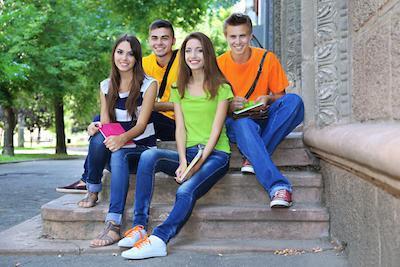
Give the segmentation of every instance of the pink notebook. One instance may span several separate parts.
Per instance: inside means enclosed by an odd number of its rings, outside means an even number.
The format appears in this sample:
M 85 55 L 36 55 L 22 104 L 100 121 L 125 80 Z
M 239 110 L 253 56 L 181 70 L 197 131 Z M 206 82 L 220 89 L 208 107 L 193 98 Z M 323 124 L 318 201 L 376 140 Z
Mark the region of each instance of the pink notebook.
M 120 123 L 109 123 L 102 125 L 102 127 L 98 129 L 105 138 L 111 136 L 117 136 L 121 134 L 125 133 L 125 129 L 122 127 Z M 133 144 L 133 141 L 131 140 L 126 143 L 127 144 Z

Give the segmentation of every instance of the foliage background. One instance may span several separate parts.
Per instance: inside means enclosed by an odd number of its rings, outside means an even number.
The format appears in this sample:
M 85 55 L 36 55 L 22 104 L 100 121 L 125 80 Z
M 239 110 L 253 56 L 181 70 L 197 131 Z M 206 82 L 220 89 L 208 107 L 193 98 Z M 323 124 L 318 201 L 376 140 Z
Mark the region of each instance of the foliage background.
M 219 55 L 226 47 L 222 32 L 222 22 L 229 14 L 229 8 L 237 1 L 233 0 L 112 0 L 99 1 L 95 0 L 47 0 L 27 1 L 17 0 L 11 1 L 5 0 L 0 3 L 0 117 L 5 131 L 15 131 L 16 121 L 12 119 L 19 113 L 26 115 L 27 128 L 40 127 L 53 129 L 61 140 L 57 145 L 65 144 L 64 124 L 68 125 L 67 131 L 84 129 L 98 111 L 98 83 L 108 76 L 111 47 L 117 37 L 126 32 L 136 34 L 143 45 L 143 55 L 151 53 L 147 43 L 148 26 L 154 19 L 163 18 L 171 21 L 177 33 L 177 49 L 188 32 L 201 31 L 210 36 Z

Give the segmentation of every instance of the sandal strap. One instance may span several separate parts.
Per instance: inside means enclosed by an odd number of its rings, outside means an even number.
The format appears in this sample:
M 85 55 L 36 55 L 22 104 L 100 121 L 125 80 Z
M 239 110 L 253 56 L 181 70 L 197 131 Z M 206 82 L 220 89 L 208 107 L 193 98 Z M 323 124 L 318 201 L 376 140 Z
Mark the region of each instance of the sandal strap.
M 110 221 L 106 223 L 106 226 L 104 230 L 98 235 L 96 239 L 106 242 L 101 245 L 89 245 L 92 247 L 98 247 L 107 246 L 115 243 L 120 240 L 121 236 L 120 235 L 120 225 L 115 225 Z M 112 236 L 108 235 L 111 231 L 115 232 L 118 236 L 117 238 L 113 238 Z
M 78 204 L 80 203 L 84 204 L 82 203 L 87 203 L 91 204 L 89 206 L 91 207 L 95 205 L 98 199 L 98 193 L 92 192 L 88 192 L 88 193 L 85 198 L 84 198 L 78 202 Z
M 115 225 L 109 221 L 110 222 L 107 222 L 106 228 L 99 234 L 97 238 L 100 239 L 105 239 L 109 237 L 108 234 L 110 231 L 116 232 L 119 236 L 120 234 L 120 227 L 119 225 Z M 110 238 L 113 240 L 115 239 Z
M 97 201 L 98 197 L 97 193 L 92 192 L 88 192 L 88 194 L 86 196 L 83 200 L 92 201 Z

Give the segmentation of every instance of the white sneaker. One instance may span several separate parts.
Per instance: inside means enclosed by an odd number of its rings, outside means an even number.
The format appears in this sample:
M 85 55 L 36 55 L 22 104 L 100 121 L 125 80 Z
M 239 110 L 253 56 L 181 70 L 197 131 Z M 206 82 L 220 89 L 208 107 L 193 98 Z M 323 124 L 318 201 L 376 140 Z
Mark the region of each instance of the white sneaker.
M 152 235 L 149 237 L 146 236 L 137 242 L 134 246 L 134 247 L 126 251 L 122 252 L 121 256 L 124 258 L 129 259 L 144 259 L 154 257 L 159 257 L 166 256 L 167 254 L 166 245 L 163 240 L 156 236 Z
M 136 242 L 143 238 L 147 234 L 146 231 L 143 226 L 139 225 L 131 229 L 126 232 L 125 231 L 124 238 L 119 241 L 118 244 L 119 247 L 129 247 L 129 248 L 133 247 Z
M 253 167 L 250 162 L 246 159 L 244 159 L 242 164 L 241 171 L 243 173 L 248 173 L 255 174 L 254 168 Z

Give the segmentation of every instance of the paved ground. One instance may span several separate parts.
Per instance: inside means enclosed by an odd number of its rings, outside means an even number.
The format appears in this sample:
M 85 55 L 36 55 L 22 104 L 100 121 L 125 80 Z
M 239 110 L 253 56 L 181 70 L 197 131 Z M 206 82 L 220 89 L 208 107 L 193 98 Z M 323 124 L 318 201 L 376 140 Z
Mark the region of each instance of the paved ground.
M 347 266 L 346 261 L 342 258 L 337 257 L 333 252 L 321 254 L 310 254 L 298 256 L 278 256 L 270 254 L 251 254 L 221 255 L 223 256 L 186 252 L 169 254 L 168 257 L 158 258 L 136 261 L 125 260 L 119 256 L 105 255 L 64 256 L 16 257 L 8 257 L 0 258 L 0 265 L 3 266 L 58 266 L 64 266 L 68 267 L 75 266 L 83 267 L 118 266 L 164 266 L 162 267 L 172 266 L 176 267 L 181 266 L 205 266 L 209 267 L 216 266 L 319 266 L 330 267 Z M 2 265 L 3 259 L 5 265 Z M 333 257 L 336 260 L 332 261 Z
M 57 186 L 62 186 L 79 179 L 83 169 L 83 159 L 77 160 L 60 160 L 44 161 L 24 162 L 13 164 L 0 164 L 0 193 L 1 197 L 0 202 L 0 231 L 4 230 L 16 224 L 24 221 L 40 213 L 40 206 L 63 195 L 54 191 Z
M 346 258 L 343 254 L 337 255 L 335 251 L 326 251 L 319 253 L 311 253 L 295 256 L 280 256 L 266 253 L 229 254 L 223 255 L 181 251 L 173 251 L 168 257 L 137 261 L 128 261 L 108 253 L 98 255 L 64 256 L 66 255 L 52 256 L 0 256 L 0 266 L 83 266 L 157 266 L 161 265 L 166 266 L 293 266 L 348 266 Z M 13 164 L 0 164 L 0 231 L 22 222 L 40 213 L 40 207 L 45 203 L 62 195 L 55 191 L 55 187 L 73 182 L 79 178 L 82 171 L 83 159 L 77 160 L 61 160 L 28 162 Z

